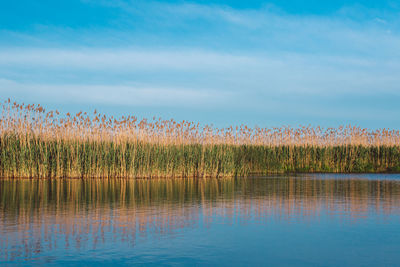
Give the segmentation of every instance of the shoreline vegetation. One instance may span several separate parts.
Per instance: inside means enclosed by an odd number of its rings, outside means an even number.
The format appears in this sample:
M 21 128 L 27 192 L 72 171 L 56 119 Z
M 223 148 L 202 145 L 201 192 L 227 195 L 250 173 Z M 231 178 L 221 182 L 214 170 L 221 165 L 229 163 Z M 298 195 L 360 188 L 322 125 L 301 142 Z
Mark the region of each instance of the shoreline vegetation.
M 400 172 L 400 130 L 379 129 L 370 130 L 352 126 L 333 128 L 310 127 L 250 128 L 244 125 L 219 129 L 208 125 L 203 126 L 187 121 L 177 122 L 173 120 L 147 119 L 139 120 L 133 116 L 117 118 L 106 116 L 95 111 L 91 114 L 80 112 L 74 115 L 68 113 L 64 116 L 57 111 L 46 111 L 41 105 L 28 105 L 13 103 L 9 99 L 1 103 L 0 134 L 0 176 L 6 178 L 114 178 L 197 177 L 228 177 L 302 172 L 307 173 L 367 173 Z

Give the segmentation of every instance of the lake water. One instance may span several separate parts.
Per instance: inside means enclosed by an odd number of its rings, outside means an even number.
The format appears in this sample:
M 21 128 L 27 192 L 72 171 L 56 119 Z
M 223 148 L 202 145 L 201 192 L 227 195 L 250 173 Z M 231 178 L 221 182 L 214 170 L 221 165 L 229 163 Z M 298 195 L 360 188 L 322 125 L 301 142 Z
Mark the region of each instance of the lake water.
M 277 266 L 400 266 L 400 175 L 333 175 L 328 174 L 226 179 L 213 179 L 93 180 L 64 179 L 56 180 L 0 180 L 0 265 L 81 265 L 92 266 L 100 264 L 127 265 L 139 264 L 152 265 L 184 265 L 253 266 L 268 265 Z

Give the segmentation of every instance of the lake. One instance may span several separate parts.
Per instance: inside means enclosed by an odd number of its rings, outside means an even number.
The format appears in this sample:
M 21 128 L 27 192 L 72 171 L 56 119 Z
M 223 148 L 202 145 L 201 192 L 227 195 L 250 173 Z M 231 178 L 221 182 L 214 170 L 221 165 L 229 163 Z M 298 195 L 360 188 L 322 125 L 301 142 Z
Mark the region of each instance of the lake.
M 316 174 L 244 178 L 202 179 L 47 179 L 0 179 L 0 265 L 83 265 L 92 266 L 100 264 L 112 265 L 182 265 L 255 266 L 266 265 L 277 266 L 400 266 L 400 175 L 372 174 L 343 175 L 339 174 Z

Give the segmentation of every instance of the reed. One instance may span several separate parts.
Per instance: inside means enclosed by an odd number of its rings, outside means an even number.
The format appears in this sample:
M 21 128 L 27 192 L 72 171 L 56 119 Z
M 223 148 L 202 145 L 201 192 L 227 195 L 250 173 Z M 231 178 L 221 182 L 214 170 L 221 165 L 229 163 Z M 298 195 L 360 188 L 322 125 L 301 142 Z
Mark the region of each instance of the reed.
M 91 114 L 80 112 L 74 115 L 68 113 L 64 116 L 57 111 L 46 111 L 41 105 L 28 105 L 13 103 L 9 99 L 1 104 L 2 114 L 0 120 L 0 177 L 50 178 L 73 177 L 86 178 L 141 177 L 226 177 L 289 172 L 400 172 L 400 131 L 387 129 L 369 130 L 351 126 L 332 128 L 311 127 L 251 128 L 244 125 L 219 129 L 208 125 L 202 126 L 193 122 L 155 119 L 149 120 L 139 120 L 133 116 L 117 118 L 106 116 L 95 111 Z

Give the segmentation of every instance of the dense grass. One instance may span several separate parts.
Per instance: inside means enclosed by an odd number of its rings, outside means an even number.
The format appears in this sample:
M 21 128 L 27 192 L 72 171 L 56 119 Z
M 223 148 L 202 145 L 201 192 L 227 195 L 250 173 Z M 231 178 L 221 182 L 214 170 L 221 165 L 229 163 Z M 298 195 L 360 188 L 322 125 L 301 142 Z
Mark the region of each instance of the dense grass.
M 68 113 L 66 117 L 55 117 L 53 112 L 46 113 L 42 107 L 26 106 L 16 104 L 12 105 L 7 102 L 3 107 L 3 115 L 1 121 L 0 148 L 0 177 L 38 177 L 42 178 L 77 177 L 83 178 L 96 177 L 225 177 L 288 172 L 342 172 L 346 173 L 359 172 L 400 172 L 400 139 L 398 131 L 381 130 L 371 131 L 349 126 L 336 129 L 306 128 L 252 129 L 245 126 L 238 128 L 214 129 L 208 126 L 202 128 L 198 125 L 187 122 L 177 123 L 171 120 L 148 122 L 144 120 L 136 124 L 136 118 L 109 119 L 96 113 L 92 119 L 87 114 L 78 113 L 73 119 Z
M 198 144 L 166 145 L 139 142 L 129 143 L 98 142 L 92 141 L 83 142 L 30 139 L 24 142 L 15 135 L 2 136 L 0 147 L 1 154 L 0 163 L 0 176 L 5 177 L 121 177 L 212 177 L 245 176 L 252 174 L 261 174 L 291 172 L 400 172 L 400 147 L 374 146 L 335 146 L 331 147 L 293 146 L 222 145 L 202 145 Z

